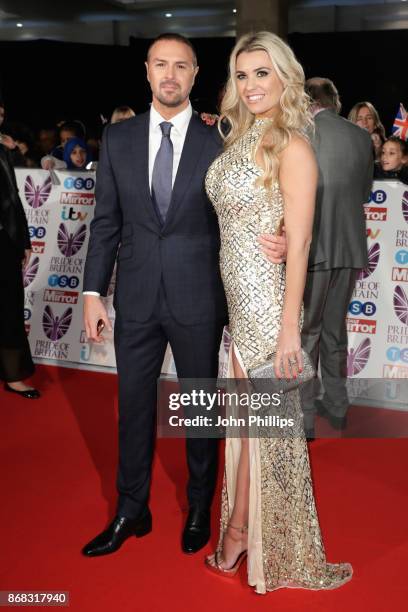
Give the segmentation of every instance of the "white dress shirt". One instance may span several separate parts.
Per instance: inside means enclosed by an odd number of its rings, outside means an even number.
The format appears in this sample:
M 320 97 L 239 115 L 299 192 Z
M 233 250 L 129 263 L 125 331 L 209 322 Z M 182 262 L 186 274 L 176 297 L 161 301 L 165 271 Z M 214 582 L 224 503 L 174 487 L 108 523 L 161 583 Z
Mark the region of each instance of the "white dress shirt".
M 182 152 L 187 131 L 192 115 L 192 108 L 190 104 L 182 111 L 169 120 L 162 117 L 152 104 L 150 110 L 149 133 L 149 185 L 151 190 L 152 177 L 154 162 L 162 140 L 162 132 L 159 124 L 167 120 L 174 126 L 171 129 L 170 136 L 173 146 L 173 162 L 172 185 L 174 184 Z M 99 296 L 100 294 L 95 291 L 85 291 L 82 295 L 92 295 Z

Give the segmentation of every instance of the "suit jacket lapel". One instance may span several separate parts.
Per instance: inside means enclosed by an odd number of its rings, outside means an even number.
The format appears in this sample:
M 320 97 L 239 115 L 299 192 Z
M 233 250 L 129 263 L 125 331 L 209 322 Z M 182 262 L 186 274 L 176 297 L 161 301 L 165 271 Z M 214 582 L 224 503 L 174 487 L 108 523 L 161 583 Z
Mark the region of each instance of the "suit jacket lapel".
M 145 207 L 147 212 L 156 224 L 160 226 L 151 196 L 149 184 L 149 133 L 150 113 L 149 111 L 139 116 L 139 121 L 133 124 L 132 143 L 132 159 L 135 160 L 135 183 L 137 192 L 137 196 L 142 202 Z
M 187 189 L 192 179 L 199 160 L 205 147 L 205 141 L 203 140 L 207 134 L 205 127 L 198 115 L 194 112 L 190 121 L 187 131 L 182 153 L 179 164 L 173 188 L 171 202 L 166 217 L 165 225 L 166 227 L 173 218 L 183 199 Z

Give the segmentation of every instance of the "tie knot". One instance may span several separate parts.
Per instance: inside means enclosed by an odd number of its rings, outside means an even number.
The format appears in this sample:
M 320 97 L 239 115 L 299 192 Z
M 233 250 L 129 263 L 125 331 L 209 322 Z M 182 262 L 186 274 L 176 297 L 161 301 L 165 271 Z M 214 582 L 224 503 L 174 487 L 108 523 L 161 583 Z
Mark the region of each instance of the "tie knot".
M 173 124 L 169 122 L 163 122 L 159 124 L 162 131 L 162 135 L 165 137 L 169 137 L 170 135 L 171 128 L 173 127 Z

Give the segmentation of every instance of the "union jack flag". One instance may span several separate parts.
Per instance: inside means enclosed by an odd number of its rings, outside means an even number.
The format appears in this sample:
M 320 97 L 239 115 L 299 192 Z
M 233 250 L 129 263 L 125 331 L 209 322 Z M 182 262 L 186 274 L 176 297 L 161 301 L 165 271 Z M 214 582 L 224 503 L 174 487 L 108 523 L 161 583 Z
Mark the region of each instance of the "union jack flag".
M 408 140 L 408 116 L 407 112 L 402 103 L 401 103 L 397 114 L 395 118 L 392 130 L 393 136 L 398 137 L 403 140 Z

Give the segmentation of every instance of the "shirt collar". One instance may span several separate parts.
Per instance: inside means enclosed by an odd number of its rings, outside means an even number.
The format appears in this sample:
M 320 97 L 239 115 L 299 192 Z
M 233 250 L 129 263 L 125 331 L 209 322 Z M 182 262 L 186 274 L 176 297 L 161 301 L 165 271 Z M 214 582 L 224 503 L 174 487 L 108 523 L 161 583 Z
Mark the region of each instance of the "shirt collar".
M 150 129 L 158 129 L 160 124 L 164 121 L 168 121 L 172 124 L 174 129 L 180 134 L 184 133 L 187 129 L 189 123 L 192 116 L 192 107 L 190 102 L 189 105 L 182 111 L 173 117 L 169 120 L 167 120 L 161 116 L 159 112 L 154 108 L 153 104 L 151 105 L 150 110 Z
M 312 113 L 313 117 L 314 117 L 321 112 L 325 110 L 328 110 L 324 107 L 318 105 L 318 104 L 314 104 L 312 108 Z

